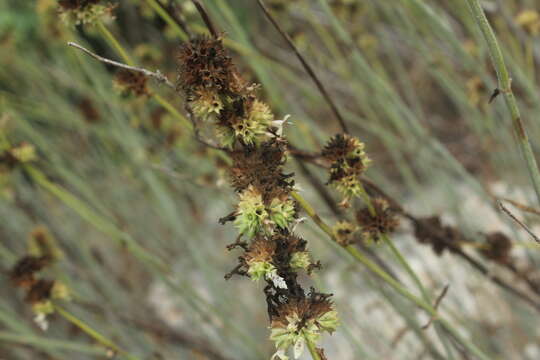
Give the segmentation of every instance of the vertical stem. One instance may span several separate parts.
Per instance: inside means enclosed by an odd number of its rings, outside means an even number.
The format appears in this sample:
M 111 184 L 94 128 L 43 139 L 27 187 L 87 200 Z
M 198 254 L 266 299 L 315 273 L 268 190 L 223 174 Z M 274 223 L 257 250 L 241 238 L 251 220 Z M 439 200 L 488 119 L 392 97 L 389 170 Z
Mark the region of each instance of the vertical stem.
M 133 60 L 112 33 L 99 21 L 97 24 L 99 30 L 112 47 L 113 47 L 123 60 L 126 63 L 131 66 L 135 66 L 135 62 Z M 152 97 L 172 115 L 180 121 L 187 129 L 192 130 L 193 126 L 186 117 L 181 114 L 166 100 L 158 94 L 152 94 Z
M 495 35 L 486 17 L 479 0 L 467 0 L 472 13 L 486 41 L 493 65 L 496 71 L 500 90 L 504 96 L 506 105 L 510 113 L 518 144 L 525 159 L 529 174 L 539 202 L 540 204 L 540 173 L 522 120 L 516 100 L 511 87 L 511 80 L 502 53 Z
M 119 54 L 125 63 L 126 63 L 131 66 L 135 66 L 134 62 L 125 50 L 120 44 L 114 36 L 105 26 L 102 22 L 97 22 L 97 25 L 98 29 L 109 43 Z

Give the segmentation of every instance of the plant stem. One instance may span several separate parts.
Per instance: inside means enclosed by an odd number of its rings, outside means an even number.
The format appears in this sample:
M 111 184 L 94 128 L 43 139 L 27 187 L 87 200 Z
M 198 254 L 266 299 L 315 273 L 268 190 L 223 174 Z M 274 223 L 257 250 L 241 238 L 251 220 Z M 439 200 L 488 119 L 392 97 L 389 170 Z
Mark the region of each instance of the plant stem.
M 425 310 L 433 317 L 437 318 L 443 327 L 461 344 L 473 354 L 474 354 L 480 359 L 487 360 L 490 358 L 473 344 L 461 337 L 457 330 L 447 321 L 441 317 L 433 306 L 411 293 L 376 264 L 371 261 L 355 247 L 350 245 L 343 247 L 354 259 L 362 264 L 403 296 L 411 301 L 419 307 Z M 290 194 L 314 221 L 319 228 L 329 235 L 332 241 L 337 241 L 332 230 L 318 215 L 310 204 L 300 195 L 294 191 Z
M 126 64 L 132 67 L 136 65 L 134 62 L 119 42 L 109 30 L 100 22 L 97 23 L 99 30 L 112 47 L 113 47 L 123 60 Z M 169 103 L 166 99 L 157 94 L 152 94 L 152 97 L 172 115 L 180 121 L 187 129 L 192 130 L 193 126 L 188 119 L 177 111 L 173 105 Z
M 131 66 L 135 65 L 134 61 L 133 61 L 125 50 L 114 36 L 105 26 L 102 22 L 97 22 L 98 29 L 109 43 L 118 53 L 120 55 L 124 62 Z
M 182 29 L 162 6 L 162 5 L 155 0 L 145 0 L 167 24 L 172 27 L 179 36 L 182 41 L 188 41 L 188 36 L 183 29 Z
M 525 159 L 529 174 L 539 202 L 540 204 L 540 173 L 522 120 L 516 100 L 511 87 L 511 80 L 502 53 L 495 35 L 486 17 L 479 0 L 467 0 L 472 13 L 486 41 L 493 65 L 496 71 L 499 85 L 499 89 L 504 96 L 506 105 L 510 113 L 518 144 Z
M 63 317 L 92 338 L 107 348 L 112 350 L 128 359 L 133 360 L 138 360 L 138 358 L 130 354 L 118 346 L 113 342 L 97 331 L 92 328 L 81 320 L 76 317 L 58 305 L 54 305 L 55 310 Z
M 307 337 L 304 337 L 305 340 L 310 353 L 313 360 L 321 360 L 321 357 L 320 357 L 316 347 Z

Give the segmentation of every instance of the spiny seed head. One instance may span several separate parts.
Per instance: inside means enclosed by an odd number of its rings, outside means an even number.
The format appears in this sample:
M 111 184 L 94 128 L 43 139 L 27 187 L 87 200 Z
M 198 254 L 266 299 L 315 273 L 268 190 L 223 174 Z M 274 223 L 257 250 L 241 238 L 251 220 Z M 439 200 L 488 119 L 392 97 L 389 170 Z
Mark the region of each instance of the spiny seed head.
M 240 233 L 252 238 L 256 234 L 262 230 L 269 216 L 262 198 L 262 194 L 254 187 L 250 186 L 240 194 L 240 200 L 238 204 L 237 215 L 234 223 L 237 227 Z
M 183 90 L 188 96 L 196 90 L 206 89 L 224 95 L 238 95 L 242 93 L 246 85 L 242 78 L 238 73 L 227 51 L 224 47 L 221 38 L 199 37 L 182 45 L 178 56 L 179 62 L 179 73 L 178 88 Z
M 122 93 L 127 94 L 131 94 L 137 97 L 145 96 L 149 96 L 150 92 L 147 86 L 147 79 L 145 75 L 139 72 L 127 70 L 128 69 L 122 69 L 117 72 L 115 76 L 114 83 L 115 87 L 119 89 Z
M 194 91 L 192 98 L 188 100 L 191 106 L 191 109 L 196 117 L 201 119 L 206 120 L 212 117 L 218 116 L 223 109 L 224 105 L 217 93 L 206 89 L 199 89 Z
M 309 253 L 306 251 L 297 251 L 299 252 L 294 252 L 291 257 L 290 263 L 290 267 L 294 270 L 299 270 L 301 269 L 308 270 L 312 263 L 311 260 Z
M 390 208 L 387 201 L 381 198 L 375 198 L 371 201 L 372 209 L 375 213 L 374 215 L 368 206 L 359 210 L 356 215 L 357 221 L 362 231 L 364 240 L 370 241 L 368 240 L 378 241 L 381 234 L 387 234 L 393 232 L 399 224 L 399 220 L 396 216 L 395 212 Z
M 10 272 L 11 280 L 15 286 L 26 288 L 32 287 L 36 283 L 35 274 L 40 271 L 49 264 L 49 260 L 47 257 L 25 256 L 18 261 L 13 267 Z
M 243 259 L 248 265 L 255 262 L 271 262 L 276 250 L 276 243 L 270 239 L 261 236 L 254 239 L 251 243 L 248 249 L 242 257 Z
M 109 3 L 105 4 L 100 4 L 101 0 L 60 0 L 58 3 L 58 9 L 61 19 L 66 23 L 75 25 L 86 24 L 92 24 L 104 17 L 111 17 L 115 6 Z
M 238 151 L 232 152 L 233 164 L 230 170 L 230 177 L 231 183 L 236 191 L 241 191 L 251 185 L 259 189 L 263 192 L 267 192 L 271 189 L 279 187 L 282 188 L 287 188 L 291 186 L 290 181 L 282 172 L 286 157 L 285 153 L 286 149 L 284 144 L 275 140 L 270 140 L 253 149 L 245 149 Z
M 360 196 L 362 192 L 362 187 L 359 178 L 367 168 L 371 161 L 366 154 L 364 150 L 364 144 L 356 138 L 346 134 L 339 134 L 332 137 L 322 152 L 323 157 L 327 159 L 331 163 L 328 184 L 336 188 L 344 197 L 343 205 L 346 205 L 349 199 Z
M 354 242 L 354 233 L 358 230 L 358 226 L 355 225 L 347 221 L 340 221 L 335 224 L 332 230 L 337 241 L 341 246 L 345 246 L 349 245 Z
M 333 162 L 340 160 L 345 159 L 367 158 L 364 151 L 365 145 L 358 139 L 349 135 L 345 134 L 337 134 L 328 141 L 323 150 L 322 154 L 328 161 Z
M 230 125 L 234 131 L 235 138 L 243 144 L 249 146 L 258 145 L 262 142 L 269 139 L 268 138 L 270 134 L 268 130 L 272 125 L 273 115 L 268 106 L 264 103 L 256 99 L 251 99 L 251 101 L 246 101 L 246 110 L 242 116 L 233 116 L 233 118 L 229 120 Z
M 510 262 L 510 254 L 513 246 L 511 240 L 504 234 L 500 232 L 496 232 L 487 234 L 486 239 L 487 243 L 485 247 L 481 249 L 481 253 L 487 258 L 498 263 L 504 264 Z
M 272 318 L 270 339 L 275 342 L 275 346 L 278 351 L 276 355 L 282 359 L 287 349 L 292 346 L 294 347 L 294 354 L 295 358 L 300 357 L 304 347 L 304 341 L 307 339 L 311 344 L 316 344 L 324 331 L 331 333 L 337 329 L 339 322 L 337 312 L 334 310 L 333 305 L 328 299 L 329 295 L 319 294 L 311 294 L 309 297 L 297 299 L 293 298 L 287 303 L 283 304 L 277 309 L 278 315 Z
M 296 208 L 295 203 L 292 199 L 288 198 L 278 197 L 274 197 L 271 201 L 269 208 L 270 220 L 281 229 L 286 229 L 295 220 L 296 216 Z

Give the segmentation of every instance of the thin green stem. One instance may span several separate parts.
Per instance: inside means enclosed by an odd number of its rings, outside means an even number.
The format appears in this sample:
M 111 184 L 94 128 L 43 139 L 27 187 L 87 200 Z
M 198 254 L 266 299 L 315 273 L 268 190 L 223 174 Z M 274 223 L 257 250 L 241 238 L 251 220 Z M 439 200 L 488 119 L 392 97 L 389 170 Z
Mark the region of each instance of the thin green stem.
M 127 352 L 110 340 L 73 315 L 66 310 L 59 306 L 55 305 L 55 310 L 63 317 L 92 338 L 105 347 L 112 350 L 118 354 L 128 359 L 133 360 L 138 360 L 139 358 L 132 355 Z
M 188 41 L 188 36 L 185 32 L 175 21 L 163 8 L 156 0 L 146 0 L 150 7 L 152 7 L 161 18 L 170 26 L 171 26 L 178 35 L 182 41 Z
M 469 351 L 480 359 L 486 360 L 490 358 L 473 344 L 462 337 L 454 327 L 447 321 L 440 316 L 435 308 L 430 304 L 419 298 L 410 292 L 381 268 L 376 264 L 371 261 L 355 247 L 350 245 L 343 247 L 354 259 L 362 264 L 372 272 L 393 288 L 400 294 L 430 314 L 433 318 L 437 318 L 445 329 L 461 344 Z M 329 235 L 330 239 L 336 242 L 335 236 L 332 230 L 318 215 L 311 205 L 298 193 L 293 191 L 291 195 L 299 204 L 304 210 L 313 220 L 319 228 Z
M 467 0 L 472 13 L 486 41 L 493 65 L 496 71 L 499 85 L 499 90 L 504 96 L 506 105 L 510 113 L 518 144 L 525 159 L 529 174 L 539 202 L 540 204 L 540 172 L 529 141 L 528 136 L 519 111 L 515 97 L 512 90 L 510 77 L 502 53 L 495 35 L 486 17 L 479 0 Z
M 99 21 L 97 24 L 99 30 L 108 42 L 115 50 L 118 53 L 125 63 L 131 66 L 135 66 L 135 63 L 120 43 L 110 31 Z M 175 109 L 176 108 L 165 99 L 157 94 L 153 93 L 152 96 L 157 102 L 182 123 L 183 126 L 192 131 L 193 126 L 188 119 Z
M 314 343 L 310 341 L 307 337 L 304 337 L 306 343 L 310 353 L 313 360 L 321 360 L 321 358 Z
M 97 22 L 98 29 L 109 43 L 118 53 L 120 55 L 124 62 L 133 67 L 135 64 L 134 62 L 119 42 L 114 36 L 105 26 L 102 22 Z

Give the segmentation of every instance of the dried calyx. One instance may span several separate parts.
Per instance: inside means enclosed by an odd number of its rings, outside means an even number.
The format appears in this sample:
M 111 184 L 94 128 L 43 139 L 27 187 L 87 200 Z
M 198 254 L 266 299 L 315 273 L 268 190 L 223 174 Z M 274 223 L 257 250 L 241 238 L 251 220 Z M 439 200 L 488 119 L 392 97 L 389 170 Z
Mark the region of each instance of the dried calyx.
M 399 224 L 399 220 L 396 215 L 395 211 L 390 207 L 387 201 L 381 198 L 375 198 L 371 200 L 371 207 L 365 207 L 357 211 L 356 218 L 362 233 L 363 240 L 368 242 L 373 241 L 378 242 L 381 235 L 385 235 L 393 232 Z
M 133 95 L 137 97 L 146 96 L 150 96 L 150 92 L 147 86 L 147 77 L 143 74 L 139 72 L 132 71 L 125 69 L 120 69 L 116 74 L 114 80 L 115 87 L 119 89 L 123 94 L 129 94 Z
M 346 134 L 338 134 L 331 138 L 322 151 L 322 155 L 330 164 L 330 175 L 328 184 L 336 188 L 344 197 L 344 205 L 349 199 L 362 195 L 362 186 L 359 178 L 367 168 L 371 161 L 364 150 L 365 145 L 356 138 Z

